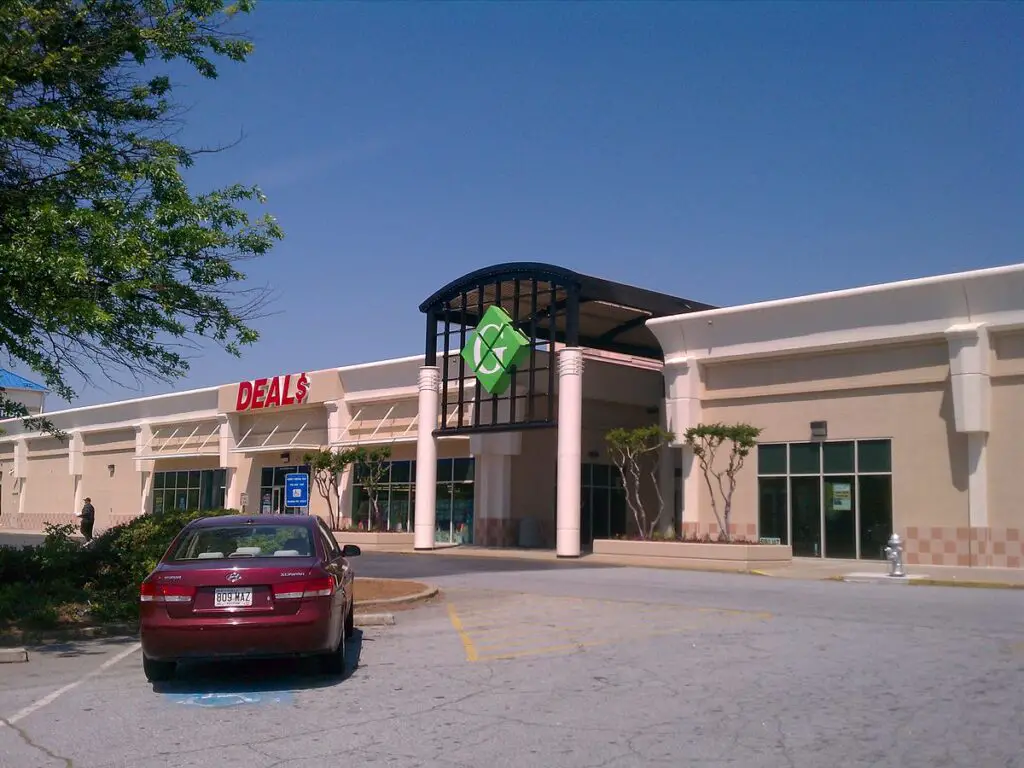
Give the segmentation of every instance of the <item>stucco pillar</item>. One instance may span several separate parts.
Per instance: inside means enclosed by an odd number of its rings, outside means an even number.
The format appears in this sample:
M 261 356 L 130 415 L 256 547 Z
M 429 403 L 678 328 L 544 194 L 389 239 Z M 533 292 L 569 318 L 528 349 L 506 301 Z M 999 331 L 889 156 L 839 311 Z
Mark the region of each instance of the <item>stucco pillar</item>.
M 987 438 L 990 428 L 990 343 L 987 329 L 983 323 L 970 323 L 951 327 L 946 332 L 950 358 L 950 369 L 955 428 L 958 433 L 966 433 L 968 444 L 967 459 L 969 511 L 969 524 L 971 528 L 988 528 L 988 485 Z
M 140 458 L 150 452 L 153 436 L 152 426 L 148 423 L 144 422 L 135 427 L 135 451 L 136 457 L 134 467 L 139 474 L 138 481 L 139 497 L 136 512 L 141 516 L 152 512 L 152 492 L 153 472 L 155 465 L 155 461 L 148 461 Z
M 342 527 L 351 525 L 353 517 L 354 472 L 352 466 L 348 465 L 342 472 L 338 480 L 338 516 Z
M 509 432 L 497 434 L 473 435 L 470 442 L 470 449 L 474 459 L 474 543 L 479 545 L 505 547 L 515 545 L 517 537 L 512 516 L 511 500 L 512 496 L 512 456 L 520 454 L 521 448 L 521 432 Z
M 23 528 L 24 522 L 22 517 L 26 512 L 26 486 L 28 466 L 28 448 L 26 439 L 22 438 L 15 441 L 14 446 L 13 467 L 14 487 L 18 496 L 17 511 L 19 518 L 18 526 Z
M 664 445 L 659 452 L 658 461 L 658 487 L 664 505 L 657 529 L 663 533 L 667 533 L 670 527 L 675 527 L 679 511 L 676 507 L 675 492 L 675 449 L 670 445 Z M 664 400 L 660 404 L 659 423 L 662 428 L 667 430 L 666 404 Z
M 238 423 L 238 416 L 234 414 L 219 414 L 219 457 L 220 465 L 225 471 L 225 508 L 242 511 L 242 495 L 244 490 L 240 481 L 238 470 L 238 455 L 232 451 L 237 445 Z M 249 499 L 245 511 L 250 513 L 255 506 L 258 510 L 258 500 Z
M 73 504 L 74 511 L 80 510 L 83 504 L 84 496 L 82 478 L 84 471 L 84 440 L 80 431 L 71 431 L 69 435 L 69 448 L 68 452 L 69 462 L 69 473 L 72 477 L 73 491 L 74 495 Z
M 560 557 L 579 557 L 581 552 L 580 537 L 581 497 L 582 425 L 582 386 L 584 363 L 582 349 L 577 347 L 567 348 L 558 351 L 558 377 L 557 479 L 556 526 L 556 554 Z
M 434 548 L 436 512 L 436 475 L 437 449 L 434 431 L 438 427 L 439 409 L 440 371 L 437 366 L 421 366 L 419 373 L 419 381 L 415 499 L 414 544 L 416 550 L 428 550 Z
M 673 435 L 672 445 L 681 452 L 682 509 L 680 515 L 681 532 L 698 533 L 701 523 L 699 505 L 701 480 L 699 464 L 692 451 L 683 441 L 686 430 L 699 424 L 701 419 L 700 374 L 697 362 L 692 358 L 676 358 L 665 361 L 664 374 L 666 396 L 664 406 L 666 427 Z

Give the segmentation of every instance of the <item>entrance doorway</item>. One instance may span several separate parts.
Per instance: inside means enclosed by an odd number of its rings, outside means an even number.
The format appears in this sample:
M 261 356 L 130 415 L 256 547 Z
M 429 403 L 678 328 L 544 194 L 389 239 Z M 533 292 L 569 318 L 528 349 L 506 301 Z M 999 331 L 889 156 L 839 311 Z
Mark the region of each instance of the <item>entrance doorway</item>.
M 581 523 L 580 538 L 582 547 L 591 547 L 594 539 L 605 539 L 626 534 L 626 512 L 625 493 L 618 469 L 612 465 L 589 463 L 584 463 L 581 468 Z
M 285 476 L 292 473 L 303 473 L 310 477 L 311 473 L 309 465 L 294 465 L 292 466 L 266 467 L 262 469 L 260 495 L 260 505 L 259 510 L 261 514 L 303 514 L 308 513 L 308 508 L 285 507 Z M 312 493 L 312 482 L 309 487 Z

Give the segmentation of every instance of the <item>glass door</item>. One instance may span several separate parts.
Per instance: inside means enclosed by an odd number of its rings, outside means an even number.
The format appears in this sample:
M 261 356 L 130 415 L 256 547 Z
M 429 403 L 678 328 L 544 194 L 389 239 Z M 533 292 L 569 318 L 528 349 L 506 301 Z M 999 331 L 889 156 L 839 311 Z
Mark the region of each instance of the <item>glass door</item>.
M 792 552 L 795 557 L 821 557 L 821 489 L 819 477 L 791 477 Z
M 274 486 L 272 489 L 272 498 L 271 513 L 280 514 L 283 510 L 284 488 L 283 486 Z

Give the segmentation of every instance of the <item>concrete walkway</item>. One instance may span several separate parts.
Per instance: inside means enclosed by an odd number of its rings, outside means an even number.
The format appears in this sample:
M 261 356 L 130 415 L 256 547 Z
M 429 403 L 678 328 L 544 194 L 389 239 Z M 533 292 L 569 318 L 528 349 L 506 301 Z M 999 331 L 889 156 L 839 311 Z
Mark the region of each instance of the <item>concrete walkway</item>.
M 883 578 L 889 571 L 888 563 L 879 561 L 835 560 L 824 560 L 816 558 L 794 558 L 790 564 L 756 570 L 757 575 L 778 578 L 806 580 L 842 579 L 848 577 L 885 582 Z M 982 586 L 1024 587 L 1024 569 L 1014 569 L 920 565 L 907 565 L 906 570 L 910 581 L 925 584 L 958 584 Z M 427 555 L 559 561 L 552 549 L 487 548 L 471 546 L 449 546 L 422 553 Z M 645 566 L 689 570 L 708 570 L 703 567 L 696 567 L 684 561 L 669 566 L 663 558 L 651 559 L 651 563 L 639 563 L 635 558 L 627 561 L 608 555 L 584 554 L 578 562 L 597 563 L 604 565 Z M 565 563 L 575 560 L 560 560 Z

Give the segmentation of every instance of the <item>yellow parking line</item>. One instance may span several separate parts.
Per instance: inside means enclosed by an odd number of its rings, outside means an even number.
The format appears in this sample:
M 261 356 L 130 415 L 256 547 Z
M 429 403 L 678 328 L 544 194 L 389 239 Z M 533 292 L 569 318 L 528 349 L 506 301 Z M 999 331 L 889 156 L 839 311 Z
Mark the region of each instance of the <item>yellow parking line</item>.
M 448 614 L 453 627 L 459 636 L 461 640 L 465 650 L 467 661 L 474 662 L 478 660 L 478 654 L 475 646 L 472 640 L 463 628 L 462 623 L 453 605 L 449 602 L 448 607 Z

